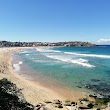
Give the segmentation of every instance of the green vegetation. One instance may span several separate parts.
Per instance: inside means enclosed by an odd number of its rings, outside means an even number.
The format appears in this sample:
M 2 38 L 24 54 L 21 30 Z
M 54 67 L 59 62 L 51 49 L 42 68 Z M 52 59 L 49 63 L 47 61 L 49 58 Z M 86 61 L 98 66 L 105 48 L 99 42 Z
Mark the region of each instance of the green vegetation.
M 110 99 L 108 98 L 101 98 L 103 99 L 96 98 L 96 103 L 98 104 L 105 105 L 109 104 L 107 103 L 110 102 Z
M 18 89 L 15 84 L 11 83 L 11 82 L 4 78 L 5 79 L 0 80 L 0 110 L 34 110 L 34 109 L 33 105 L 30 104 L 23 99 L 23 94 L 22 96 L 21 89 Z M 22 97 L 22 99 L 20 98 L 19 97 L 19 96 Z

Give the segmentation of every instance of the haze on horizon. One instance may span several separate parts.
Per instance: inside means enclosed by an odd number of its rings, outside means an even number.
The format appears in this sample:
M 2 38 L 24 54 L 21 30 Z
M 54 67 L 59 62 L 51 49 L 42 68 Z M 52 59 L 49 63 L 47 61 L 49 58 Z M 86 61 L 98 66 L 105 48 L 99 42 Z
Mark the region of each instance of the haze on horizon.
M 88 41 L 93 43 L 102 44 L 110 44 L 110 1 L 108 0 L 0 0 L 0 40 L 15 41 L 39 41 L 46 42 L 51 41 L 49 42 L 66 41 Z

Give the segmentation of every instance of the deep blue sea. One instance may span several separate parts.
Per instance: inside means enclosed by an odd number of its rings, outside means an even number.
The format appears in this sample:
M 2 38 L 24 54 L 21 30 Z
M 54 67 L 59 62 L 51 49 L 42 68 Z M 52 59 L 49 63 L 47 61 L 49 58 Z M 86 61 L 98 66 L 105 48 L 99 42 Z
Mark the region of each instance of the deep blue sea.
M 110 94 L 110 46 L 101 46 L 99 47 L 65 47 L 45 48 L 41 48 L 29 49 L 29 50 L 18 53 L 17 55 L 21 57 L 24 64 L 29 65 L 27 66 L 33 70 L 34 70 L 34 74 L 37 76 L 38 74 L 46 77 L 55 81 L 59 84 L 64 86 L 65 87 L 73 89 L 75 88 L 78 89 L 84 89 L 99 93 L 108 94 Z

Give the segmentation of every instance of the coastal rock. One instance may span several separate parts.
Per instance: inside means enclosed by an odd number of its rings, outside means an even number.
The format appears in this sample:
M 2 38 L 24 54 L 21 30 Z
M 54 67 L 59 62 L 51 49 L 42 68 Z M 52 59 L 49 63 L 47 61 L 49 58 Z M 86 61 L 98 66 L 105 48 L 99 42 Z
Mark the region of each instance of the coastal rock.
M 101 80 L 97 79 L 91 79 L 92 82 L 99 82 Z
M 72 105 L 71 102 L 67 102 L 63 105 L 66 106 L 71 106 Z
M 81 103 L 78 105 L 80 109 L 89 109 L 93 108 L 94 105 L 89 101 L 88 100 L 86 101 L 83 100 L 79 102 Z
M 46 104 L 53 103 L 50 101 L 46 101 L 48 100 L 44 101 Z
M 86 101 L 81 101 L 81 105 L 82 104 L 86 106 L 87 106 L 92 102 Z
M 110 94 L 110 84 L 108 83 L 101 82 L 99 83 L 95 82 L 98 84 L 94 84 L 90 83 L 82 86 L 84 86 L 84 88 L 88 89 L 92 89 L 91 90 L 100 94 Z M 99 82 L 98 79 L 97 81 Z M 96 81 L 96 80 L 95 79 L 95 81 Z
M 77 103 L 72 101 L 65 101 L 64 104 L 64 106 L 73 106 L 77 105 Z
M 90 94 L 89 97 L 100 98 L 98 99 L 105 98 L 104 95 L 100 94 Z M 106 96 L 106 98 L 107 98 L 107 97 Z
M 58 104 L 54 107 L 59 108 L 63 108 L 63 105 L 62 104 Z
M 78 110 L 81 109 L 81 110 L 84 109 L 90 109 L 92 108 L 85 105 L 79 104 L 78 105 Z
M 77 103 L 72 101 L 71 102 L 72 105 L 77 105 Z
M 38 103 L 35 108 L 35 110 L 39 110 L 46 105 L 42 103 Z
M 79 106 L 78 108 L 82 110 L 83 109 L 91 109 L 89 107 L 83 106 Z
M 62 102 L 61 101 L 56 99 L 56 100 L 53 101 L 54 104 L 61 104 Z
M 89 85 L 85 85 L 85 88 L 89 89 L 93 88 Z

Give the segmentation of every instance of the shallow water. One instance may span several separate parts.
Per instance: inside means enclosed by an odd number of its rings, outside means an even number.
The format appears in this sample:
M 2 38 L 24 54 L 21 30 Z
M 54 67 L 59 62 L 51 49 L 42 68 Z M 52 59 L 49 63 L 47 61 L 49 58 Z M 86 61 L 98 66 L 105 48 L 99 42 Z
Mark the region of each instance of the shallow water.
M 39 78 L 43 77 L 41 83 L 45 78 L 45 82 L 47 81 L 48 85 L 51 81 L 56 83 L 53 84 L 52 82 L 51 86 L 55 84 L 60 85 L 63 87 L 70 89 L 79 89 L 83 90 L 83 91 L 88 89 L 88 90 L 96 92 L 105 94 L 109 94 L 110 92 L 109 87 L 110 89 L 110 47 L 60 47 L 58 48 L 45 48 L 39 49 L 41 48 L 27 50 L 27 51 L 16 54 L 18 56 L 21 58 L 23 63 L 19 66 L 21 66 L 21 70 L 23 73 L 24 69 L 22 67 L 23 65 L 24 64 L 26 64 L 27 72 L 25 69 L 24 75 L 25 74 L 29 73 L 28 74 L 36 76 L 35 78 L 34 76 L 34 80 L 38 80 Z

